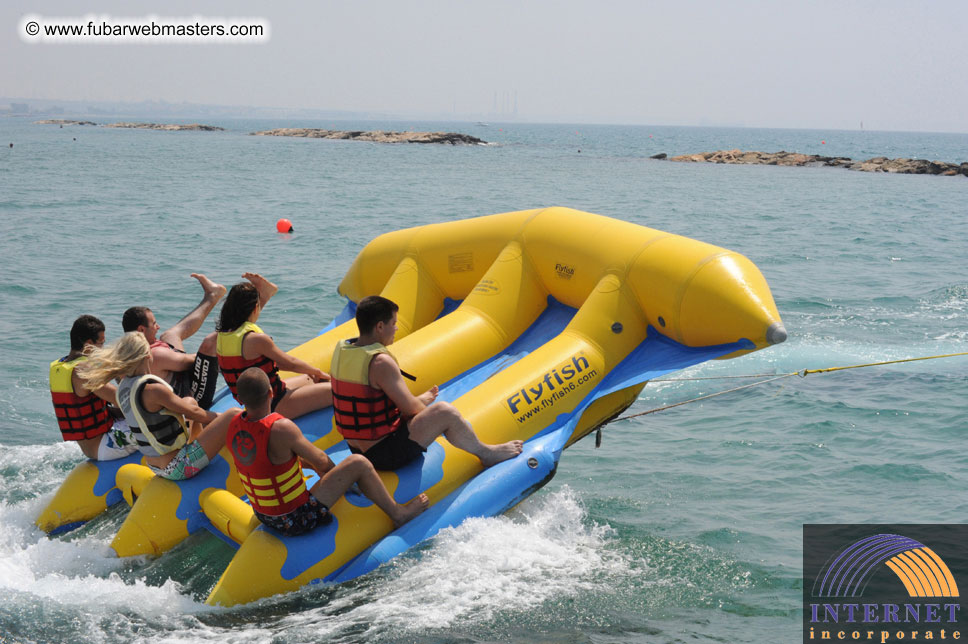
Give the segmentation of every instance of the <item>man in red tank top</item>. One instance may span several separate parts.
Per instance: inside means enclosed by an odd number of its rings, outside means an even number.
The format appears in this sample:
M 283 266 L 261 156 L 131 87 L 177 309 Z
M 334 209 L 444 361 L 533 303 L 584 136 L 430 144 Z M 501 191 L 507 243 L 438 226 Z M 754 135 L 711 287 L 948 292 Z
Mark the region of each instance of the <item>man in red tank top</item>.
M 399 526 L 425 510 L 429 505 L 428 497 L 422 493 L 406 504 L 397 503 L 389 493 L 370 462 L 362 456 L 352 454 L 335 466 L 328 455 L 309 441 L 294 422 L 270 410 L 272 394 L 267 374 L 253 366 L 241 374 L 236 384 L 239 401 L 245 405 L 245 412 L 237 416 L 230 425 L 226 441 L 256 514 L 262 523 L 288 536 L 302 534 L 330 521 L 329 509 L 354 484 Z M 302 477 L 302 466 L 308 466 L 320 475 L 319 481 L 306 492 L 304 483 L 293 481 Z

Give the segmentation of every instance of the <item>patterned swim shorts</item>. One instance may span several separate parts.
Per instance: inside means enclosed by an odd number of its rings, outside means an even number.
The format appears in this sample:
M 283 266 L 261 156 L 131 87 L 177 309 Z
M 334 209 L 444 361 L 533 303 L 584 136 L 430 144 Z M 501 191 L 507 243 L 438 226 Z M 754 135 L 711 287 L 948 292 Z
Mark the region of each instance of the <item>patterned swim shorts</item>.
M 116 420 L 112 428 L 103 435 L 98 446 L 96 461 L 108 461 L 123 458 L 138 452 L 138 447 L 129 427 L 124 420 Z
M 285 536 L 296 536 L 310 531 L 319 525 L 326 525 L 332 521 L 332 516 L 329 512 L 328 508 L 311 495 L 308 501 L 294 510 L 284 515 L 272 516 L 256 512 L 256 517 L 265 525 L 279 532 Z
M 150 467 L 157 476 L 171 480 L 184 480 L 192 478 L 209 464 L 209 459 L 204 449 L 196 440 L 182 447 L 173 460 L 163 469 Z

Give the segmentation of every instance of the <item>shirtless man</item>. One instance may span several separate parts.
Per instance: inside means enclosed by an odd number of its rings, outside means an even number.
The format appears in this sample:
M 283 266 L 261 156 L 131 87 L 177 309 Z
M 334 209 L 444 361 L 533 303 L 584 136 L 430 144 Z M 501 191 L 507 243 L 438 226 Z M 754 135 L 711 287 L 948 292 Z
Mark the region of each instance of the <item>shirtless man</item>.
M 158 335 L 159 325 L 152 310 L 146 307 L 132 307 L 125 311 L 122 323 L 125 332 L 136 331 L 143 333 L 151 348 L 151 372 L 171 384 L 178 396 L 191 396 L 205 410 L 211 406 L 215 392 L 218 374 L 216 356 L 216 333 L 212 332 L 205 337 L 196 353 L 185 353 L 184 341 L 196 333 L 215 306 L 225 295 L 226 289 L 223 285 L 215 283 L 202 274 L 192 273 L 191 277 L 198 280 L 204 291 L 202 301 L 175 325 Z
M 366 456 L 377 469 L 390 470 L 397 469 L 417 458 L 442 434 L 455 446 L 478 457 L 486 468 L 521 454 L 523 443 L 519 439 L 494 445 L 481 443 L 470 424 L 455 407 L 443 401 L 435 402 L 439 392 L 436 385 L 419 396 L 414 396 L 407 387 L 399 366 L 387 347 L 394 339 L 397 328 L 397 304 L 381 296 L 368 296 L 357 305 L 356 320 L 361 337 L 337 343 L 331 365 L 333 389 L 334 418 L 337 428 L 346 439 L 351 451 Z

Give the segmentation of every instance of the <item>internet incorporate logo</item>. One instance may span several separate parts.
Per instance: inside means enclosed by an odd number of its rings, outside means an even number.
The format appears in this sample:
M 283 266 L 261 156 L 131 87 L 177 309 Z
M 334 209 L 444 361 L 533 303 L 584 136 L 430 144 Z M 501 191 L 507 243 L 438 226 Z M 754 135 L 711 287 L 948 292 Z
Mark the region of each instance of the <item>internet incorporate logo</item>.
M 911 597 L 959 597 L 958 587 L 948 567 L 936 553 L 920 542 L 897 534 L 879 534 L 854 542 L 836 556 L 814 585 L 814 597 L 853 597 L 860 596 L 870 577 L 882 563 L 896 574 Z
M 960 640 L 963 628 L 958 578 L 968 575 L 968 555 L 964 552 L 968 541 L 968 526 L 915 524 L 888 526 L 844 524 L 840 525 L 804 525 L 804 642 L 831 640 L 894 642 L 948 640 Z

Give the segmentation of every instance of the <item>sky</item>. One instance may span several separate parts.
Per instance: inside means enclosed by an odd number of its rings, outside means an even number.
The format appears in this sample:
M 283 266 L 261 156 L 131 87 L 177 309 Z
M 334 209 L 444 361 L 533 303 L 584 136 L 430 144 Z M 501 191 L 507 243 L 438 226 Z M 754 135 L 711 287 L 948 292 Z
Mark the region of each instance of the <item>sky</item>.
M 968 132 L 968 3 L 964 0 L 596 0 L 359 0 L 302 2 L 202 1 L 5 0 L 0 9 L 0 96 L 46 101 L 63 100 L 184 103 L 357 111 L 414 117 L 552 122 L 855 129 L 917 131 Z M 119 19 L 255 18 L 270 26 L 266 42 L 225 43 L 31 42 L 23 34 L 25 17 L 40 17 L 43 25 L 58 17 L 78 18 L 89 15 Z

